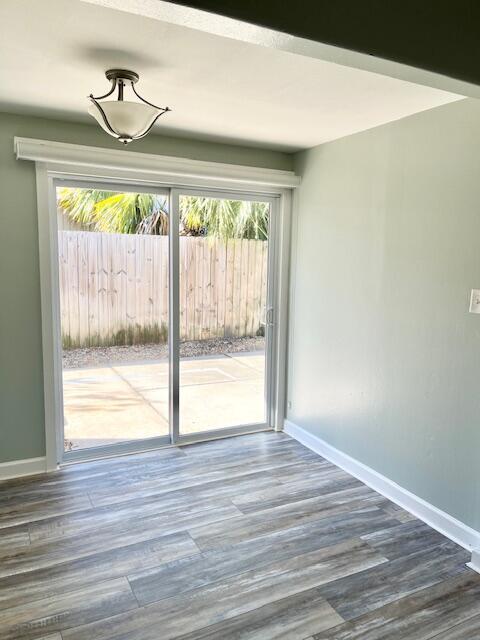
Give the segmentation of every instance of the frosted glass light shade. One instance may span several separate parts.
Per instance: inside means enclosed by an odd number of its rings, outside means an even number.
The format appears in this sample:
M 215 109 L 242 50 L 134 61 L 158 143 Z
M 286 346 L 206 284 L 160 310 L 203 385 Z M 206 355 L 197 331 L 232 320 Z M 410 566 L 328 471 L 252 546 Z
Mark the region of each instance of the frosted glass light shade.
M 119 139 L 126 142 L 141 136 L 148 130 L 160 112 L 160 110 L 146 104 L 135 102 L 112 100 L 114 101 L 105 101 L 100 103 L 110 126 Z M 96 104 L 92 103 L 88 109 L 89 114 L 93 116 L 104 130 L 111 135 L 113 135 L 105 123 L 101 113 Z

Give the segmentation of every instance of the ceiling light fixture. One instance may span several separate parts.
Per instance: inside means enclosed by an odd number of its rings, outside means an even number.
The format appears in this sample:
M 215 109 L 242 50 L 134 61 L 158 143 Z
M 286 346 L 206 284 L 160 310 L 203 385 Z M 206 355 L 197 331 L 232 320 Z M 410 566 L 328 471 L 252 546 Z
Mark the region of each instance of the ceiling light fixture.
M 106 132 L 126 145 L 133 140 L 141 138 L 147 135 L 159 117 L 172 109 L 165 107 L 157 107 L 140 96 L 134 87 L 139 79 L 139 75 L 132 71 L 120 69 L 111 69 L 105 72 L 106 77 L 112 84 L 111 89 L 104 95 L 95 98 L 91 93 L 89 97 L 92 103 L 87 110 Z M 124 101 L 124 89 L 129 86 L 138 100 L 132 101 Z M 100 102 L 114 93 L 118 89 L 117 99 Z

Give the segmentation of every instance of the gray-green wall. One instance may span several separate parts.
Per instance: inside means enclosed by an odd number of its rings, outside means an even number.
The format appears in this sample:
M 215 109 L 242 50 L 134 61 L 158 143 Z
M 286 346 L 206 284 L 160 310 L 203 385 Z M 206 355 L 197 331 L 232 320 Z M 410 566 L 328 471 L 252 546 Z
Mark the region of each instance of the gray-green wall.
M 289 419 L 472 527 L 480 530 L 480 315 L 468 314 L 470 288 L 480 288 L 480 102 L 467 100 L 445 106 L 318 147 L 296 155 L 296 170 L 304 176 L 297 202 L 298 219 L 292 324 L 293 337 L 289 375 Z
M 39 118 L 0 113 L 0 462 L 43 456 L 45 452 L 39 270 L 35 176 L 34 163 L 14 160 L 13 136 L 29 137 L 120 149 L 120 145 L 101 131 L 96 125 L 85 125 Z M 214 161 L 282 169 L 292 169 L 292 157 L 278 152 L 188 140 L 150 134 L 146 139 L 131 145 L 128 150 Z

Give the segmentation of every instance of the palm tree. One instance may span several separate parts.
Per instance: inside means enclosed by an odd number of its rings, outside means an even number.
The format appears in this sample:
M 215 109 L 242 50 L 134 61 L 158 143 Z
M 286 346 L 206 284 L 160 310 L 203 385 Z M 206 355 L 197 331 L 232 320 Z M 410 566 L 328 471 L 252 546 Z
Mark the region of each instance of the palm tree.
M 91 230 L 116 233 L 134 233 L 164 235 L 168 233 L 168 221 L 167 198 L 161 195 L 137 193 L 101 191 L 102 190 L 64 187 L 58 190 L 57 204 L 71 220 Z M 221 199 L 193 196 L 180 196 L 180 233 L 184 235 L 206 235 L 223 239 L 241 238 L 268 240 L 269 203 Z
M 194 196 L 181 196 L 180 201 L 180 213 L 181 231 L 186 235 L 207 235 L 224 239 L 230 238 L 267 240 L 268 234 L 269 204 L 262 202 L 242 201 Z
M 137 233 L 146 233 L 160 235 L 168 234 L 168 226 L 167 201 L 165 196 L 153 194 L 103 191 L 102 190 L 65 187 L 58 189 L 57 204 L 72 221 L 92 231 L 128 234 Z

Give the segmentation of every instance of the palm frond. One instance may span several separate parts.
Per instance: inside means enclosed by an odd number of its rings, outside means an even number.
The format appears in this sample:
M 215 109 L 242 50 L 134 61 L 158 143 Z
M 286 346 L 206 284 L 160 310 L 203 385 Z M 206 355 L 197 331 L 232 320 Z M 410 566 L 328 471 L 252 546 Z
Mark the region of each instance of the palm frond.
M 182 225 L 182 232 L 186 235 L 205 235 L 225 239 L 234 238 L 259 239 L 264 240 L 268 239 L 269 203 L 231 200 L 192 196 L 181 196 L 180 201 L 180 218 Z
M 57 204 L 71 220 L 93 231 L 128 234 L 136 233 L 145 234 L 164 235 L 168 234 L 169 220 L 166 196 L 161 195 L 129 192 L 117 192 L 65 187 L 58 190 Z M 268 203 L 195 196 L 180 196 L 180 230 L 183 235 L 205 235 L 226 240 L 230 238 L 268 240 L 269 208 Z

